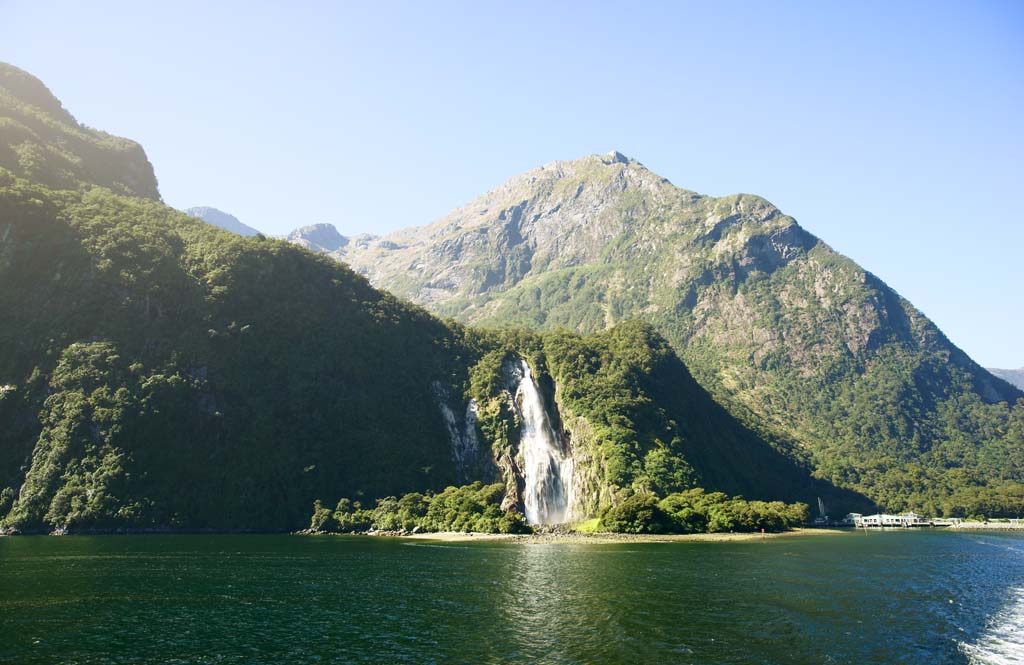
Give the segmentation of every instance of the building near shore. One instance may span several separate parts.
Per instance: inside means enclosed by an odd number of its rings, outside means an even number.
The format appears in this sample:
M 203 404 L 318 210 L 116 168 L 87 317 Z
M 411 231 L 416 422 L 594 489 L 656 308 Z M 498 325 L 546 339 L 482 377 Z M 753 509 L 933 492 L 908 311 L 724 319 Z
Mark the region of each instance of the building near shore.
M 853 520 L 855 527 L 897 527 L 930 526 L 931 522 L 912 512 L 895 515 L 890 514 L 856 515 Z

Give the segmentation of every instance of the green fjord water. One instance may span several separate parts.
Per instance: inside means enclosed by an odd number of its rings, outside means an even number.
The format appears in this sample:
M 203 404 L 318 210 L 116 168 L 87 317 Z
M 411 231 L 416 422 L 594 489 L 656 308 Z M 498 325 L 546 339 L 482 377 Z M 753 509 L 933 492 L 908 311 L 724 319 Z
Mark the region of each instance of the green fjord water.
M 0 663 L 507 663 L 1016 663 L 1024 660 L 1024 535 L 1000 533 L 889 532 L 785 537 L 763 541 L 593 544 L 441 543 L 392 538 L 204 535 L 0 538 Z

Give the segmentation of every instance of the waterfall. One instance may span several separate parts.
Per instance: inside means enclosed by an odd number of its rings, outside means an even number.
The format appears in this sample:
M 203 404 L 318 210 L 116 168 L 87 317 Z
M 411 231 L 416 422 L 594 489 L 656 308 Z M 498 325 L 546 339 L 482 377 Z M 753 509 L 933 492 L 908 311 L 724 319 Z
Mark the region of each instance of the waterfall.
M 523 374 L 517 385 L 514 399 L 521 425 L 519 449 L 523 460 L 522 471 L 525 488 L 523 498 L 526 521 L 531 524 L 560 524 L 567 521 L 572 500 L 573 460 L 566 453 L 552 425 L 539 391 L 526 360 L 519 359 L 517 370 Z

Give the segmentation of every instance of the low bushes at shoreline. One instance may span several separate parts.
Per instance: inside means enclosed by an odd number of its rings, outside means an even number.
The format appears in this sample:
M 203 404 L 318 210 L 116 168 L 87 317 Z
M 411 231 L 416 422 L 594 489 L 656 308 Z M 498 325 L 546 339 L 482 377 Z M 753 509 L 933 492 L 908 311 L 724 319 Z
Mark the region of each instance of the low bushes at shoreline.
M 476 482 L 462 487 L 450 487 L 437 494 L 410 493 L 402 496 L 378 499 L 372 508 L 347 498 L 340 499 L 333 510 L 316 501 L 308 532 L 321 533 L 379 533 L 466 532 L 508 534 L 528 534 L 534 531 L 516 509 L 502 510 L 507 490 L 501 482 L 489 485 Z M 807 504 L 779 502 L 752 501 L 695 488 L 660 498 L 653 494 L 632 494 L 618 504 L 603 511 L 599 517 L 570 527 L 558 527 L 558 531 L 574 531 L 578 533 L 676 534 L 740 532 L 781 532 L 806 523 L 809 515 Z

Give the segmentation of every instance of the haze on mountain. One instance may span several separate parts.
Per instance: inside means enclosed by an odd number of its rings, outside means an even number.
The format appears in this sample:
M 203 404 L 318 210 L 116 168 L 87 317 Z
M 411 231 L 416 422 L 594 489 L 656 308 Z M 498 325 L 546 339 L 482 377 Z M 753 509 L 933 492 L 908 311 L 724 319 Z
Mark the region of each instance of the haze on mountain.
M 212 207 L 201 206 L 188 208 L 185 212 L 190 216 L 199 218 L 208 223 L 220 228 L 245 237 L 254 236 L 261 232 L 241 222 L 234 216 Z
M 0 167 L 18 176 L 55 189 L 79 189 L 86 183 L 102 186 L 118 194 L 160 199 L 152 166 L 139 143 L 80 125 L 40 81 L 26 72 L 11 66 L 1 66 L 0 71 L 0 105 L 3 111 L 2 125 L 3 139 L 0 143 Z
M 810 502 L 819 497 L 839 509 L 870 506 L 864 497 L 816 478 L 786 448 L 731 417 L 696 382 L 665 340 L 650 326 L 635 321 L 584 337 L 566 332 L 487 331 L 463 327 L 372 287 L 366 279 L 334 261 L 281 240 L 230 233 L 162 204 L 148 161 L 139 145 L 79 126 L 41 82 L 13 66 L 0 64 L 0 342 L 0 528 L 12 532 L 130 529 L 294 529 L 308 526 L 315 499 L 394 503 L 389 497 L 478 481 L 497 484 L 504 516 L 480 513 L 496 525 L 514 525 L 524 503 L 522 399 L 514 390 L 531 370 L 537 412 L 572 459 L 566 510 L 576 518 L 588 518 L 634 497 L 661 497 L 696 487 L 759 498 Z
M 890 509 L 911 508 L 930 514 L 941 512 L 941 502 L 965 486 L 995 495 L 1020 492 L 1020 485 L 1001 485 L 1024 474 L 1024 393 L 971 361 L 924 315 L 872 273 L 837 252 L 763 198 L 745 193 L 716 198 L 679 188 L 635 160 L 616 152 L 550 163 L 516 177 L 431 224 L 357 242 L 344 242 L 329 254 L 367 276 L 373 284 L 466 324 L 591 333 L 634 319 L 648 322 L 667 338 L 696 377 L 733 415 L 782 445 L 787 455 L 814 468 L 816 476 L 861 492 Z
M 1007 369 L 989 368 L 988 371 L 1012 384 L 1020 389 L 1024 390 L 1024 368 L 1014 369 Z
M 348 239 L 341 235 L 333 225 L 328 223 L 319 223 L 302 227 L 295 230 L 287 236 L 287 240 L 313 251 L 328 253 L 340 250 L 345 245 L 349 243 Z

